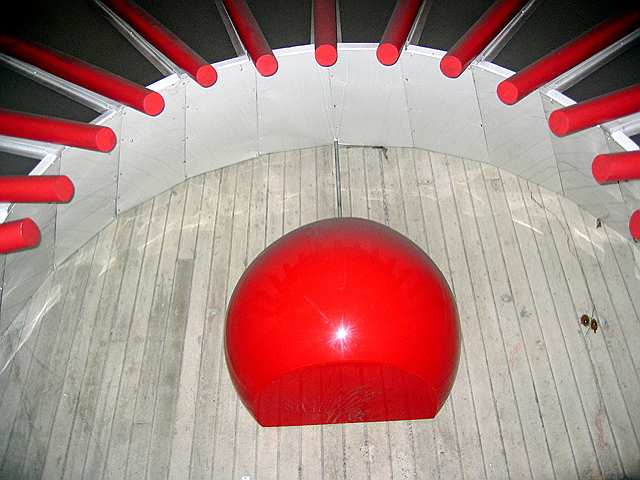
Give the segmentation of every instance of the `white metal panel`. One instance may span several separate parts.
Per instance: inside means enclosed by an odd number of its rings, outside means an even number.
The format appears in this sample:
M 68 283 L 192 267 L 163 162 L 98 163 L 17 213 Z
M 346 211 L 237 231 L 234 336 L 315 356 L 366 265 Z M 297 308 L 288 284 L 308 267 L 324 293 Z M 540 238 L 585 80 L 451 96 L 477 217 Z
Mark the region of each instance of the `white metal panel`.
M 472 68 L 489 154 L 489 163 L 508 171 L 556 192 L 561 192 L 560 180 L 540 95 L 535 92 L 513 106 L 504 105 L 498 98 L 496 92 L 497 84 L 503 79 L 502 75 L 485 69 L 481 65 Z
M 591 165 L 594 157 L 600 153 L 607 153 L 609 149 L 603 132 L 600 127 L 594 127 L 586 130 L 562 137 L 558 137 L 551 133 L 549 134 L 555 155 L 564 195 L 575 202 L 595 216 L 606 221 L 611 225 L 618 224 L 628 218 L 627 207 L 624 203 L 619 184 L 599 185 L 592 176 Z M 542 96 L 542 100 L 546 119 L 552 111 L 562 106 L 546 96 Z
M 122 142 L 121 127 L 121 114 L 119 110 L 103 120 L 100 124 L 112 128 L 116 134 L 118 141 L 114 149 L 108 153 L 96 152 L 73 148 L 64 148 L 61 157 L 60 174 L 69 176 L 75 187 L 75 195 L 70 203 L 58 206 L 55 264 L 58 265 L 101 230 L 116 217 L 117 171 Z
M 458 79 L 451 79 L 444 76 L 439 69 L 439 62 L 445 52 L 411 46 L 402 54 L 401 61 L 406 83 L 406 91 L 413 138 L 416 147 L 486 162 L 488 158 L 487 147 L 472 73 L 467 69 Z
M 318 65 L 315 59 L 313 45 L 276 50 L 279 66 L 278 72 L 272 77 L 257 76 L 257 91 L 259 152 L 262 154 L 332 144 L 334 137 L 331 119 L 331 105 L 329 71 Z
M 409 116 L 403 78 L 400 63 L 390 67 L 382 66 L 377 60 L 375 52 L 377 44 L 340 44 L 339 48 L 338 61 L 330 70 L 332 106 L 334 106 L 333 121 L 337 129 L 337 138 L 340 143 L 355 145 L 390 146 L 413 146 Z
M 129 209 L 183 181 L 186 177 L 185 172 L 185 87 L 189 80 L 171 76 L 161 85 L 156 84 L 152 87 L 164 97 L 165 107 L 162 113 L 154 118 L 133 109 L 126 108 L 123 113 L 123 123 L 121 141 L 118 187 L 117 209 L 118 213 Z
M 7 221 L 11 221 L 29 217 L 38 225 L 41 233 L 41 244 L 36 248 L 6 255 L 4 274 L 4 284 L 0 314 L 0 332 L 4 331 L 22 309 L 33 294 L 39 287 L 53 269 L 54 265 L 54 249 L 56 237 L 56 219 L 57 207 L 53 204 L 14 204 L 9 213 Z M 58 175 L 60 171 L 60 162 L 56 161 L 43 174 L 48 175 Z
M 218 79 L 215 85 L 206 90 L 193 82 L 188 83 L 186 89 L 186 175 L 190 177 L 257 156 L 258 148 L 255 66 L 245 57 L 223 62 L 214 65 L 218 72 Z

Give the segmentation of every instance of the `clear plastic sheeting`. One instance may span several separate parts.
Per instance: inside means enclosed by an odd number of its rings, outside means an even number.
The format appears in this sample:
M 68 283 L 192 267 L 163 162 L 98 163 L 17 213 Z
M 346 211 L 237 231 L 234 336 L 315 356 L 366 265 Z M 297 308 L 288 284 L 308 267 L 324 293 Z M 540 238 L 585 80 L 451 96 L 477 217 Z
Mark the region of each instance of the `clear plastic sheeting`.
M 635 210 L 640 209 L 640 181 L 622 181 L 617 184 L 619 187 L 622 197 L 627 209 L 628 216 L 622 219 L 622 224 L 618 225 L 612 224 L 607 220 L 604 221 L 618 232 L 627 232 L 628 226 L 628 218 Z M 611 136 L 605 133 L 609 153 L 617 153 L 625 151 Z
M 58 205 L 55 263 L 60 264 L 115 218 L 119 175 L 119 161 L 121 149 L 121 124 L 122 120 L 121 111 L 106 114 L 100 123 L 113 129 L 118 139 L 115 149 L 108 153 L 96 152 L 65 147 L 61 156 L 60 174 L 69 176 L 75 187 L 75 195 L 70 203 Z
M 549 132 L 562 187 L 562 192 L 565 196 L 584 208 L 596 217 L 624 232 L 630 213 L 623 198 L 619 184 L 600 185 L 593 177 L 592 170 L 592 162 L 595 156 L 602 153 L 608 153 L 609 149 L 604 131 L 600 128 L 595 127 L 563 137 L 558 137 Z M 546 120 L 551 112 L 563 106 L 548 97 L 542 96 Z
M 7 221 L 15 220 L 27 217 L 32 218 L 39 228 L 41 233 L 41 244 L 35 248 L 7 255 L 5 260 L 3 297 L 0 309 L 0 332 L 7 328 L 47 277 L 54 270 L 54 259 L 56 235 L 56 224 L 57 210 L 56 205 L 42 204 L 17 204 L 12 206 L 8 216 Z M 60 163 L 57 159 L 42 174 L 47 175 L 60 175 Z
M 487 162 L 523 177 L 555 192 L 561 192 L 561 183 L 548 128 L 539 92 L 533 93 L 514 106 L 504 105 L 496 95 L 497 84 L 505 77 L 481 66 L 472 67 L 477 99 L 480 109 L 488 151 Z

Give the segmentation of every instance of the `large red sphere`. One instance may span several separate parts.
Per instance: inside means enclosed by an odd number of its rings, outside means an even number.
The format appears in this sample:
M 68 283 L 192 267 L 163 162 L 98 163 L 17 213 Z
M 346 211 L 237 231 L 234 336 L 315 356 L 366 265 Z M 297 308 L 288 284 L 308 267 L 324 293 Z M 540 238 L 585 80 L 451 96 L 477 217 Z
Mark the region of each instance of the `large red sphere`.
M 459 355 L 460 330 L 454 299 L 440 271 L 421 249 L 402 235 L 380 224 L 362 219 L 348 218 L 324 220 L 304 226 L 286 235 L 267 248 L 248 268 L 236 286 L 228 308 L 225 337 L 227 361 L 232 380 L 244 404 L 262 426 L 315 424 L 433 418 L 446 400 L 455 378 Z

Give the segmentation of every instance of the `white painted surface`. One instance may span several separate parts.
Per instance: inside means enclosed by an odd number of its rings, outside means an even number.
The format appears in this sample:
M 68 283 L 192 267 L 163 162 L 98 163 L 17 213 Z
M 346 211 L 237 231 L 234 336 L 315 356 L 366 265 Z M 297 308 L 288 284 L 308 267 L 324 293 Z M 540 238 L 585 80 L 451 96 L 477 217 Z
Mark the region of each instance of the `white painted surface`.
M 406 96 L 400 63 L 390 67 L 381 66 L 375 56 L 376 45 L 342 44 L 339 49 L 338 62 L 330 69 L 331 87 L 331 101 L 334 106 L 333 122 L 336 127 L 338 141 L 343 144 L 358 145 L 413 146 Z
M 216 65 L 219 77 L 217 82 L 213 87 L 205 89 L 193 82 L 188 83 L 186 89 L 186 174 L 190 177 L 256 156 L 258 151 L 258 137 L 256 91 L 256 73 L 253 64 L 245 58 L 239 58 Z
M 122 132 L 120 136 L 120 158 L 118 176 L 118 192 L 117 205 L 118 213 L 123 212 L 182 182 L 186 178 L 185 167 L 185 85 L 191 81 L 172 76 L 173 81 L 160 90 L 165 101 L 165 108 L 158 116 L 152 117 L 131 108 L 124 109 L 122 116 Z
M 316 64 L 313 46 L 305 46 L 288 49 L 277 56 L 279 65 L 278 73 L 271 77 L 256 76 L 259 147 L 260 154 L 331 144 L 334 136 L 331 120 L 331 113 L 335 109 L 331 106 L 329 72 Z
M 414 146 L 428 150 L 456 155 L 465 158 L 482 161 L 488 161 L 487 146 L 471 68 L 467 70 L 457 79 L 446 78 L 439 70 L 440 55 L 435 55 L 430 51 L 420 47 L 411 46 L 403 54 L 401 58 L 402 75 L 404 80 Z

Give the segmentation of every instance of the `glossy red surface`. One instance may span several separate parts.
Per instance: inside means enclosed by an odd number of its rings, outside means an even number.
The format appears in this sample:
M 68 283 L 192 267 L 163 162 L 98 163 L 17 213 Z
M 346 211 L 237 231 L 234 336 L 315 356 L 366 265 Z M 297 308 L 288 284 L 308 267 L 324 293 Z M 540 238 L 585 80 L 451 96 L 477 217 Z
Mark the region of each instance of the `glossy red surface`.
M 98 67 L 71 56 L 39 44 L 0 33 L 0 52 L 35 66 L 75 84 L 152 116 L 160 114 L 164 108 L 164 99 L 160 94 Z
M 625 12 L 602 22 L 587 32 L 557 49 L 500 83 L 497 88 L 497 95 L 504 104 L 513 105 L 540 87 L 584 61 L 611 44 L 617 41 L 638 27 L 640 23 L 640 9 L 633 8 Z
M 313 0 L 313 7 L 314 34 L 315 56 L 317 63 L 322 66 L 328 67 L 334 65 L 337 60 L 337 31 L 336 6 L 334 0 Z
M 316 424 L 430 418 L 434 417 L 446 399 L 454 381 L 459 357 L 460 331 L 455 302 L 444 278 L 436 266 L 420 248 L 398 233 L 380 224 L 362 219 L 348 218 L 325 220 L 308 225 L 286 235 L 266 249 L 247 269 L 235 288 L 228 310 L 225 336 L 227 360 L 232 380 L 243 402 L 259 423 L 264 426 Z
M 640 112 L 640 83 L 632 86 L 566 107 L 553 111 L 549 117 L 548 122 L 551 131 L 557 136 L 564 136 L 610 121 L 629 115 Z
M 634 211 L 630 218 L 629 223 L 629 230 L 632 237 L 635 241 L 640 241 L 640 209 Z
M 41 236 L 39 228 L 32 219 L 28 218 L 17 220 L 0 224 L 0 254 L 8 254 L 31 248 L 35 248 L 40 242 Z
M 458 78 L 469 65 L 489 44 L 507 24 L 522 8 L 528 0 L 496 0 L 493 4 L 455 44 L 442 59 L 440 63 L 440 69 L 445 76 L 452 78 Z
M 598 183 L 604 184 L 622 181 L 636 180 L 640 180 L 640 151 L 631 151 L 629 152 L 623 152 L 603 154 L 597 155 L 592 162 L 592 172 L 594 177 Z
M 420 0 L 398 0 L 395 6 L 376 51 L 376 55 L 380 63 L 387 66 L 395 64 L 399 58 L 402 49 L 407 39 L 413 24 L 419 11 L 422 1 Z
M 71 180 L 66 176 L 45 176 L 36 175 L 32 176 L 0 176 L 0 203 L 66 203 L 70 202 L 74 195 L 75 189 Z
M 184 70 L 203 87 L 210 87 L 217 81 L 217 72 L 211 65 L 175 35 L 167 29 L 156 19 L 139 6 L 128 0 L 104 0 L 106 5 L 129 24 L 146 39 L 178 66 Z
M 257 70 L 261 75 L 266 77 L 274 75 L 278 69 L 278 63 L 276 58 L 253 14 L 247 4 L 245 0 L 223 0 L 224 5 L 228 14 L 241 41 L 249 56 L 252 60 Z
M 110 152 L 115 147 L 117 140 L 112 128 L 69 120 L 19 112 L 0 108 L 0 135 L 3 135 L 70 146 L 103 152 Z

